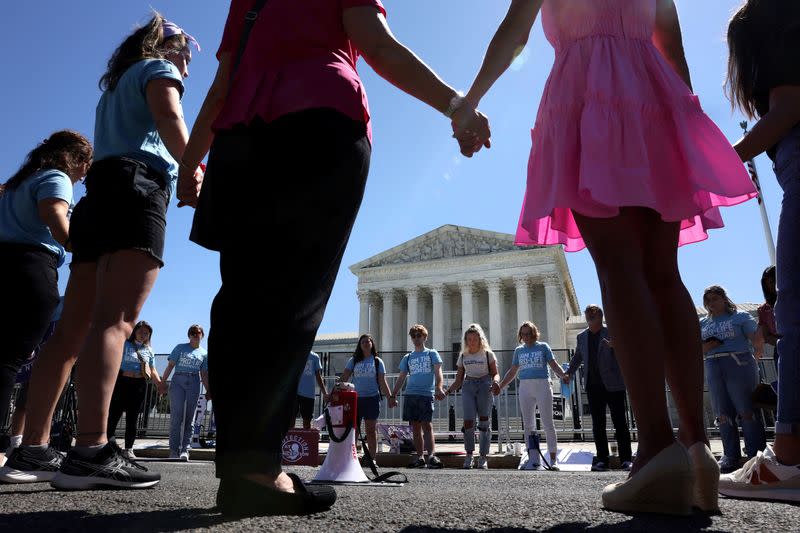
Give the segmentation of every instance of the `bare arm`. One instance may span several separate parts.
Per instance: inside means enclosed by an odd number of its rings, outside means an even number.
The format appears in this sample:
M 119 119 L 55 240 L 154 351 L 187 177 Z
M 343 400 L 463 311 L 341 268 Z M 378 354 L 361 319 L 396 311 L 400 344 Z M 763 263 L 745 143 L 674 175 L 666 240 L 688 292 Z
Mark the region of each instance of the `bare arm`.
M 210 399 L 212 398 L 212 394 L 209 386 L 208 371 L 200 371 L 201 380 L 206 392 L 206 399 Z
M 504 19 L 498 28 L 488 48 L 481 67 L 467 95 L 468 102 L 477 107 L 479 102 L 497 80 L 507 69 L 515 58 L 525 47 L 532 27 L 541 8 L 543 0 L 513 0 Z
M 353 371 L 345 368 L 339 378 L 340 383 L 341 382 L 348 382 L 353 373 Z
M 708 353 L 709 351 L 718 347 L 722 344 L 716 341 L 712 340 L 713 341 L 708 341 L 702 342 L 702 351 L 704 355 Z
M 683 80 L 692 92 L 693 91 L 688 66 L 686 60 L 682 41 L 682 37 L 677 8 L 672 0 L 657 0 L 657 6 L 655 26 L 652 39 L 654 45 L 669 64 Z
M 148 82 L 146 89 L 146 97 L 149 109 L 153 118 L 158 132 L 171 156 L 177 161 L 181 161 L 188 139 L 188 132 L 184 120 L 180 100 L 179 86 L 175 80 L 160 78 Z
M 165 369 L 161 379 L 162 382 L 166 383 L 172 371 L 175 366 L 175 362 L 173 361 L 168 361 L 167 367 Z
M 553 359 L 548 362 L 549 365 L 552 370 L 558 375 L 560 379 L 562 379 L 567 375 L 563 370 L 559 364 Z
M 323 400 L 327 402 L 328 392 L 320 370 L 317 370 L 315 375 L 317 383 L 323 395 Z
M 66 201 L 56 198 L 48 198 L 38 202 L 38 214 L 40 218 L 49 228 L 54 239 L 67 248 L 67 244 L 69 228 L 69 221 L 67 217 L 69 205 Z
M 396 397 L 402 388 L 405 382 L 408 373 L 401 371 L 399 374 L 393 389 L 391 396 Z
M 389 387 L 386 379 L 385 372 L 384 374 L 380 374 L 379 383 L 381 389 L 383 394 L 387 397 L 392 397 L 392 392 Z
M 754 355 L 757 360 L 759 360 L 763 357 L 764 353 L 764 341 L 763 336 L 757 335 L 757 331 L 752 333 L 747 333 L 746 336 L 753 346 L 754 348 Z
M 512 365 L 506 373 L 499 385 L 499 389 L 503 389 L 505 387 L 512 381 L 516 378 L 519 369 L 519 365 Z
M 450 385 L 446 391 L 446 394 L 451 394 L 456 391 L 460 389 L 464 379 L 465 371 L 463 365 L 458 367 L 457 374 L 454 382 Z
M 743 161 L 751 159 L 775 145 L 796 125 L 800 122 L 800 86 L 780 86 L 771 90 L 769 100 L 769 111 L 755 125 L 750 132 L 733 146 Z

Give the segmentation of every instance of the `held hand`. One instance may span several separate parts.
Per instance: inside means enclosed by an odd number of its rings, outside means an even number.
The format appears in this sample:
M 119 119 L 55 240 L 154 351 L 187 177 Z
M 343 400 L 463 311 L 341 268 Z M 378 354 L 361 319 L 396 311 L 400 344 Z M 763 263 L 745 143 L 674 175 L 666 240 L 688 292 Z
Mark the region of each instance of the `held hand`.
M 397 399 L 393 396 L 394 397 L 390 397 L 388 401 L 388 407 L 390 408 L 394 408 L 398 406 L 398 404 Z
M 327 404 L 329 401 L 329 394 L 324 392 L 322 393 L 323 403 Z
M 500 394 L 501 390 L 498 382 L 493 381 L 491 386 L 491 390 L 492 394 L 496 396 Z
M 562 379 L 562 382 L 567 385 L 569 385 L 571 380 L 571 376 L 567 374 L 565 374 Z
M 490 139 L 491 135 L 488 118 L 469 104 L 465 102 L 461 107 L 456 110 L 452 117 L 453 136 L 458 140 L 462 156 L 471 157 L 483 147 L 490 148 L 491 144 Z
M 177 189 L 178 207 L 189 206 L 195 208 L 197 207 L 198 199 L 204 176 L 205 165 L 202 164 L 192 172 L 182 164 L 179 171 Z
M 444 399 L 445 399 L 446 395 L 444 391 L 441 387 L 438 387 L 435 393 L 435 398 L 440 401 Z

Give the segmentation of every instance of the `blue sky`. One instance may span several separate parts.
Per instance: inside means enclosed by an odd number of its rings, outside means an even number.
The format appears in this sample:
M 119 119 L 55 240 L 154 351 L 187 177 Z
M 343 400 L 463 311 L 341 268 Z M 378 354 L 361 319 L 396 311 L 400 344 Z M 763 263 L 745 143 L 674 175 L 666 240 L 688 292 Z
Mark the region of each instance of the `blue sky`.
M 502 77 L 480 106 L 492 121 L 493 147 L 470 160 L 460 157 L 446 118 L 391 86 L 360 60 L 359 70 L 367 88 L 374 122 L 374 151 L 366 193 L 320 333 L 355 331 L 358 326 L 357 280 L 346 267 L 447 223 L 501 232 L 515 232 L 524 189 L 531 128 L 553 56 L 538 20 L 522 58 Z M 25 154 L 52 131 L 68 127 L 92 135 L 95 105 L 100 94 L 96 84 L 113 49 L 136 24 L 145 20 L 152 6 L 193 34 L 204 48 L 192 61 L 183 104 L 190 129 L 216 69 L 215 54 L 227 13 L 229 2 L 212 0 L 110 1 L 72 0 L 68 2 L 18 3 L 0 19 L 0 49 L 4 50 L 5 83 L 0 86 L 1 146 L 0 183 L 15 171 Z M 393 32 L 453 86 L 464 89 L 471 83 L 486 47 L 510 2 L 497 0 L 384 0 Z M 187 327 L 195 321 L 207 327 L 210 303 L 219 285 L 217 256 L 187 241 L 193 211 L 172 204 L 168 217 L 166 265 L 141 316 L 155 326 L 154 347 L 161 353 L 186 340 Z M 680 249 L 680 264 L 684 279 L 695 301 L 700 302 L 704 286 L 722 283 L 736 302 L 761 302 L 760 274 L 769 261 L 756 201 L 723 210 L 726 229 L 713 231 L 709 240 Z M 732 141 L 740 137 L 740 115 L 733 113 L 721 90 L 727 55 L 724 37 L 727 19 L 740 0 L 678 0 L 685 46 L 695 90 L 708 114 Z M 599 289 L 591 259 L 586 251 L 566 255 L 581 305 L 600 301 Z M 757 160 L 772 229 L 776 232 L 781 196 L 766 155 Z M 281 283 L 280 268 L 293 268 L 290 250 L 270 250 L 268 235 L 253 247 L 264 254 L 265 271 L 274 266 L 274 282 Z M 59 271 L 62 293 L 68 274 L 66 266 Z M 83 195 L 83 185 L 77 185 L 76 196 Z

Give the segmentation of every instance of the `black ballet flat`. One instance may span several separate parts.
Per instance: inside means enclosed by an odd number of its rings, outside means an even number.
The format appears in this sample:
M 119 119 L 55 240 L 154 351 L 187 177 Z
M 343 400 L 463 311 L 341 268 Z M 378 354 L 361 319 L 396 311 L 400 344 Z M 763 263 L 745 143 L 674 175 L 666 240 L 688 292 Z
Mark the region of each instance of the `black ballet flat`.
M 306 486 L 296 474 L 288 474 L 294 485 L 294 493 L 289 493 L 270 488 L 244 478 L 222 478 L 217 495 L 217 510 L 224 515 L 230 517 L 293 515 L 306 515 L 324 511 L 330 508 L 336 500 L 337 495 L 333 487 L 326 485 L 316 485 Z

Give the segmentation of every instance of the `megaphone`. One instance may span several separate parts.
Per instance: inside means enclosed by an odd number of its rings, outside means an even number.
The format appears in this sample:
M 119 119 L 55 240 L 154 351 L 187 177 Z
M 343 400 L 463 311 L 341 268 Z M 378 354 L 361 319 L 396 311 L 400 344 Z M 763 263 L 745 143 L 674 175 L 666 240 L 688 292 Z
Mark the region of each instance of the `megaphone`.
M 314 425 L 320 429 L 327 426 L 329 441 L 328 451 L 322 466 L 314 479 L 315 482 L 352 483 L 365 483 L 370 481 L 362 469 L 358 459 L 356 447 L 357 415 L 357 394 L 352 384 L 348 383 L 341 383 L 331 392 L 329 404 L 321 417 L 314 421 Z

